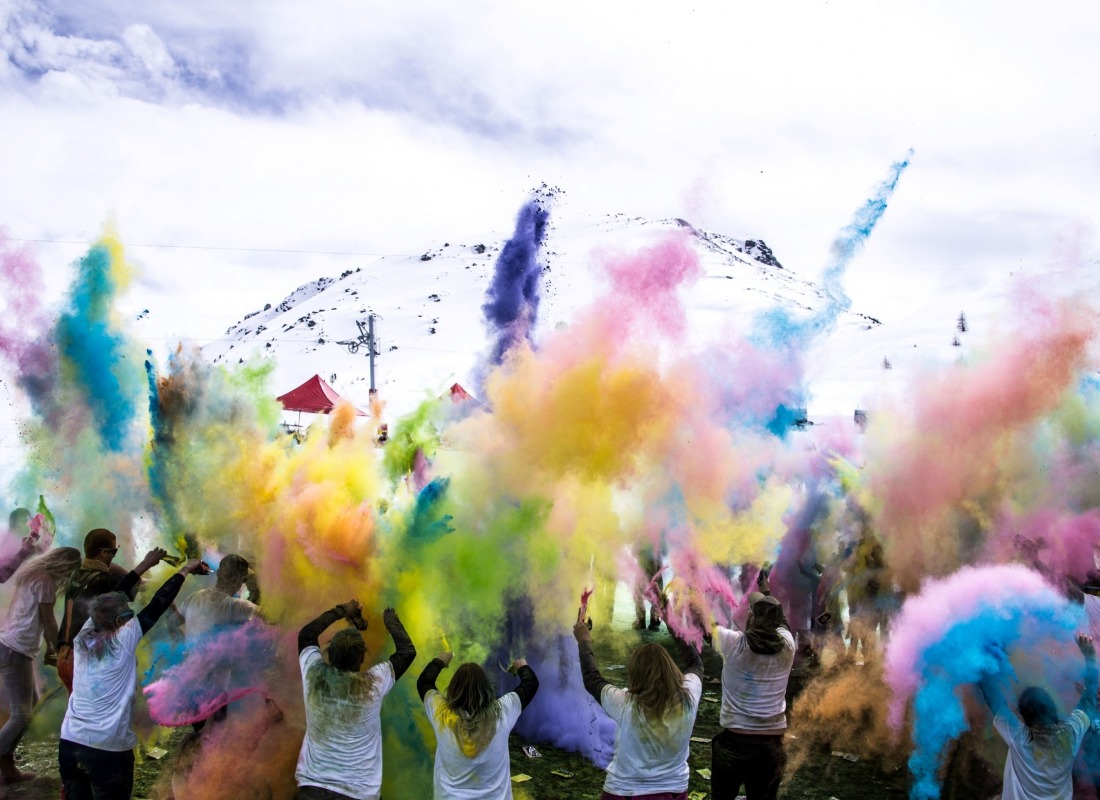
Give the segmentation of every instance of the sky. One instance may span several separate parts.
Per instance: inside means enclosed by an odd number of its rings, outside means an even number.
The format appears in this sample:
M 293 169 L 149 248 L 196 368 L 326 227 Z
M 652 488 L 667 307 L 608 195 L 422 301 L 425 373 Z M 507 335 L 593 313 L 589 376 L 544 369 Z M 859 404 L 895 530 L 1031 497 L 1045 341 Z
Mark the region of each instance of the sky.
M 243 314 L 311 279 L 454 237 L 508 231 L 529 190 L 543 182 L 565 190 L 558 215 L 577 220 L 616 212 L 653 218 L 684 217 L 700 228 L 766 240 L 784 265 L 813 281 L 828 263 L 829 244 L 891 164 L 913 150 L 912 162 L 880 226 L 846 277 L 854 308 L 888 321 L 1002 292 L 1008 277 L 1023 272 L 1064 276 L 1071 264 L 1095 256 L 1100 108 L 1091 98 L 1092 79 L 1100 72 L 1095 5 L 1069 0 L 1042 8 L 1021 2 L 575 3 L 170 2 L 0 0 L 0 176 L 0 222 L 15 239 L 31 240 L 58 296 L 84 246 L 110 221 L 142 271 L 129 303 L 152 309 L 164 341 L 214 339 Z

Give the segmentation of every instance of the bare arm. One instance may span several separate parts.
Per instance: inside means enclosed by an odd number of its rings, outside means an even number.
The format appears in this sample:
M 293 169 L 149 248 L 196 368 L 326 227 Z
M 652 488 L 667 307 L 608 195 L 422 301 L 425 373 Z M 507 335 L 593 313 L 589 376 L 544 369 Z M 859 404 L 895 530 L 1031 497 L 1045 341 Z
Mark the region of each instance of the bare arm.
M 37 613 L 43 629 L 43 636 L 46 646 L 47 659 L 56 656 L 56 648 L 55 644 L 57 640 L 58 632 L 57 622 L 54 613 L 54 603 L 39 603 Z

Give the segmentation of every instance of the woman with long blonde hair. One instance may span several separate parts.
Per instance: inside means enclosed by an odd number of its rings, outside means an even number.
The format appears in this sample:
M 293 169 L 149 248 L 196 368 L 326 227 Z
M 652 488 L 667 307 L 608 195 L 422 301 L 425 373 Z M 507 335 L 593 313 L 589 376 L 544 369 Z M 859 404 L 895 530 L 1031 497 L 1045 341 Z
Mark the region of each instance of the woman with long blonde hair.
M 520 677 L 520 686 L 499 698 L 485 670 L 477 663 L 465 663 L 458 668 L 444 694 L 436 690 L 435 684 L 441 670 L 450 664 L 454 654 L 443 652 L 429 663 L 418 678 L 417 687 L 437 739 L 434 770 L 434 800 L 456 800 L 460 798 L 483 798 L 487 800 L 508 800 L 512 797 L 508 742 L 508 736 L 520 716 L 538 690 L 538 677 L 524 659 L 514 660 L 511 670 Z
M 683 672 L 663 646 L 650 642 L 635 650 L 627 664 L 627 689 L 614 687 L 602 677 L 592 650 L 590 629 L 583 620 L 574 626 L 585 688 L 618 725 L 614 755 L 608 767 L 601 800 L 686 800 L 690 771 L 688 765 L 691 736 L 702 692 L 702 663 L 699 653 L 674 635 L 674 639 L 689 667 Z
M 3 785 L 34 779 L 34 774 L 19 772 L 14 763 L 14 751 L 31 719 L 38 695 L 34 672 L 34 663 L 44 637 L 46 644 L 46 662 L 56 656 L 57 625 L 54 610 L 57 594 L 81 561 L 81 551 L 64 546 L 24 562 L 14 576 L 15 591 L 0 636 L 0 674 L 7 693 L 10 712 L 8 720 L 0 730 L 0 780 Z M 0 787 L 0 798 L 7 795 Z

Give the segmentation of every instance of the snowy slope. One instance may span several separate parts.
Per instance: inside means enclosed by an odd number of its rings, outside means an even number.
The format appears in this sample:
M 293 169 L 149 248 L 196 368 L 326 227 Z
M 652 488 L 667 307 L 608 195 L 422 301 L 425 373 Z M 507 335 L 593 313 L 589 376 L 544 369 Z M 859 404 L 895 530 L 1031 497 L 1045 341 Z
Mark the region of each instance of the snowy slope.
M 369 383 L 368 350 L 361 346 L 356 354 L 340 343 L 358 337 L 357 321 L 375 313 L 378 345 L 376 381 L 390 418 L 406 413 L 426 397 L 439 395 L 456 380 L 472 390 L 471 378 L 488 345 L 481 309 L 499 251 L 510 232 L 477 237 L 461 236 L 431 243 L 414 257 L 383 257 L 337 276 L 320 276 L 281 299 L 258 296 L 254 310 L 227 330 L 224 340 L 205 346 L 204 353 L 216 363 L 236 363 L 254 354 L 276 359 L 275 387 L 281 394 L 317 373 L 360 406 L 367 403 Z M 593 267 L 595 254 L 609 250 L 624 252 L 651 244 L 669 232 L 687 230 L 706 274 L 682 293 L 689 319 L 688 346 L 698 346 L 724 335 L 748 332 L 754 313 L 778 306 L 808 316 L 828 304 L 820 288 L 780 265 L 782 253 L 774 254 L 763 241 L 737 238 L 694 228 L 682 219 L 654 221 L 612 214 L 605 218 L 562 227 L 553 224 L 542 251 L 543 291 L 536 334 L 569 322 L 578 309 L 587 305 L 601 289 L 599 270 Z M 849 346 L 882 326 L 872 315 L 849 312 L 839 316 L 835 333 Z M 862 364 L 863 381 L 876 379 L 884 355 L 872 354 L 870 349 Z M 826 413 L 851 414 L 857 394 L 836 399 Z

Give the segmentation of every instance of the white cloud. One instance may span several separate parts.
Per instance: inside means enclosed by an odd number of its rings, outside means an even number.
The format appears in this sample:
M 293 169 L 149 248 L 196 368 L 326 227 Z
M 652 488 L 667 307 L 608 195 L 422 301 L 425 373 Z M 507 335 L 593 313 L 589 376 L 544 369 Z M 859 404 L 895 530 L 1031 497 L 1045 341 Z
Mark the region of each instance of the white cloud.
M 658 3 L 442 4 L 143 2 L 22 3 L 0 1 L 6 63 L 0 71 L 0 172 L 17 191 L 0 196 L 0 222 L 24 238 L 88 238 L 113 213 L 126 240 L 152 244 L 358 252 L 407 251 L 435 238 L 507 230 L 526 190 L 544 180 L 568 191 L 562 214 L 634 213 L 652 216 L 690 216 L 699 225 L 768 241 L 783 262 L 812 278 L 827 260 L 829 243 L 892 162 L 913 146 L 917 153 L 868 249 L 851 266 L 855 302 L 904 309 L 897 276 L 928 294 L 983 285 L 959 276 L 1006 269 L 1006 260 L 1042 263 L 1065 231 L 1092 224 L 1097 215 L 1095 138 L 1100 109 L 1086 98 L 1088 77 L 1098 73 L 1094 43 L 1100 15 L 1086 3 L 1066 2 L 1038 13 L 1024 3 L 698 3 L 694 9 Z M 207 250 L 169 251 L 135 250 L 150 273 L 149 286 L 173 287 L 180 310 L 206 311 L 186 287 L 199 272 L 234 275 L 261 269 L 272 289 L 346 268 L 346 258 Z M 62 273 L 66 257 L 60 249 L 42 253 Z

